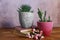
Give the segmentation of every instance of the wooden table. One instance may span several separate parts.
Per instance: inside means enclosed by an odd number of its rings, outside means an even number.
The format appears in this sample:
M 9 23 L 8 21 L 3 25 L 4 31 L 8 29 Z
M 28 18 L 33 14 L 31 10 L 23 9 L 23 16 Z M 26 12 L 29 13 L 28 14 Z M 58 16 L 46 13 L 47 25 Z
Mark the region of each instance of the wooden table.
M 16 31 L 13 29 L 0 29 L 0 40 L 32 40 L 34 39 L 24 38 L 26 37 L 21 37 L 16 35 Z M 60 40 L 60 28 L 58 26 L 57 28 L 53 28 L 53 31 L 51 36 L 50 37 L 46 37 L 43 39 L 41 40 Z

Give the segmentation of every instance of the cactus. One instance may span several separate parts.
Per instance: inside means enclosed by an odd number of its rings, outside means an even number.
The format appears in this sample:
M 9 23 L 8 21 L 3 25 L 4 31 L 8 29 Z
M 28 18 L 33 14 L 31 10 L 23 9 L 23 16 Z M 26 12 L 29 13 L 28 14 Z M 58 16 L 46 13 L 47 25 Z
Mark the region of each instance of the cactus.
M 47 21 L 49 22 L 50 20 L 51 22 L 50 17 L 50 16 L 49 16 Z
M 51 20 L 49 15 L 48 19 L 46 19 L 46 10 L 44 14 L 43 13 L 38 7 L 38 15 L 40 19 L 40 22 L 50 22 Z M 44 15 L 44 16 L 43 17 L 43 15 Z
M 44 19 L 43 21 L 46 22 L 47 21 L 46 18 L 46 12 L 45 10 Z
M 40 18 L 40 21 L 44 21 L 42 19 L 43 14 L 39 9 L 38 7 L 38 14 Z

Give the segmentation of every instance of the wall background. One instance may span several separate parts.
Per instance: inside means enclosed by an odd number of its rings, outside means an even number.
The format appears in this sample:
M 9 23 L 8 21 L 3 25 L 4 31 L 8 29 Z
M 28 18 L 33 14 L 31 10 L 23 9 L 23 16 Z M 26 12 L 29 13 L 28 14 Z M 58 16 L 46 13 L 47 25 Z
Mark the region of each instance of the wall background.
M 39 8 L 44 11 L 46 10 L 47 11 L 47 15 L 50 15 L 54 23 L 55 28 L 56 27 L 59 27 L 60 25 L 60 13 L 59 15 L 60 11 L 60 1 L 58 0 L 0 0 L 0 27 L 5 26 L 10 27 L 19 26 L 20 25 L 19 22 L 19 18 L 17 10 L 18 8 L 19 7 L 23 4 L 28 4 L 32 6 L 32 10 L 34 10 L 34 16 L 35 14 L 34 19 L 34 25 L 36 25 L 36 23 L 38 20 L 39 19 L 37 13 L 37 8 Z

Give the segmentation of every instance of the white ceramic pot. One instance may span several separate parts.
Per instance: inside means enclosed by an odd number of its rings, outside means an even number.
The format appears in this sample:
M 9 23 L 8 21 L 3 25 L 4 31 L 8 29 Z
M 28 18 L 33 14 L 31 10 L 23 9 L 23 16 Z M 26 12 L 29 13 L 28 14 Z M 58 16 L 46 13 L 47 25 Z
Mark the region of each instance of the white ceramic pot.
M 19 15 L 20 23 L 23 28 L 30 28 L 32 25 L 34 17 L 33 13 L 29 12 L 21 12 Z

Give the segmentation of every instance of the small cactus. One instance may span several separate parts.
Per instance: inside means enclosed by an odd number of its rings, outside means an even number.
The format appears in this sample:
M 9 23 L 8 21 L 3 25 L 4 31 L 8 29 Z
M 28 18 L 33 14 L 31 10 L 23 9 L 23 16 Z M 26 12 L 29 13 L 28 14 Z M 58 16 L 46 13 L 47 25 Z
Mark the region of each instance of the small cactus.
M 44 21 L 42 20 L 43 12 L 42 14 L 41 9 L 40 11 L 38 7 L 38 14 L 40 18 L 40 21 Z
M 50 16 L 49 16 L 47 21 L 49 22 L 50 20 L 51 22 L 50 17 Z
M 51 20 L 49 15 L 48 19 L 46 19 L 46 12 L 47 14 L 46 10 L 44 14 L 43 13 L 38 7 L 38 15 L 40 19 L 39 21 L 42 22 L 50 22 Z M 44 16 L 43 17 L 43 15 L 44 15 Z
M 46 18 L 46 12 L 45 10 L 44 19 L 43 21 L 46 22 L 47 21 Z

